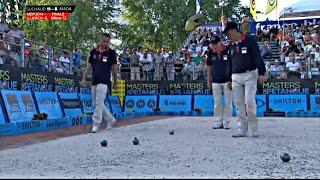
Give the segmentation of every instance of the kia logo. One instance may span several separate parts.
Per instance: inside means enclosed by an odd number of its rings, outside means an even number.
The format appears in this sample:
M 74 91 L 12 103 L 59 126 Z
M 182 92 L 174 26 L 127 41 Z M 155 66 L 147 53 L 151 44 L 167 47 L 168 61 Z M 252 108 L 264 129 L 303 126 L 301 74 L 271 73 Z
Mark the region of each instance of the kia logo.
M 150 100 L 147 102 L 147 106 L 150 108 L 155 108 L 156 104 L 155 100 Z
M 143 108 L 145 106 L 145 102 L 142 100 L 138 100 L 136 104 L 138 108 Z
M 134 106 L 134 101 L 132 100 L 128 100 L 126 103 L 126 107 L 129 108 L 133 108 Z

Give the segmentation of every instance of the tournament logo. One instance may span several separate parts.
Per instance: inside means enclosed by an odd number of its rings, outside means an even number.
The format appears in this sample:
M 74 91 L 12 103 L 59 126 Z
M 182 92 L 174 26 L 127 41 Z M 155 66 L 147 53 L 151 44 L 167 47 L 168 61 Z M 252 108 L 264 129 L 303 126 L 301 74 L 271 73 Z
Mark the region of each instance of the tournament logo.
M 255 4 L 255 0 L 250 1 L 253 3 L 251 3 L 252 5 L 252 10 L 255 10 L 256 6 Z
M 274 6 L 274 2 L 275 4 L 276 0 L 270 0 L 268 1 L 269 5 L 270 6 Z
M 84 109 L 88 111 L 93 111 L 95 107 L 93 104 L 91 99 L 82 99 L 82 104 Z
M 156 104 L 156 101 L 154 100 L 150 100 L 147 102 L 147 106 L 150 108 L 155 108 Z
M 143 108 L 145 106 L 145 102 L 142 100 L 138 100 L 136 104 L 138 108 Z
M 134 106 L 134 101 L 132 100 L 128 100 L 126 103 L 126 107 L 129 108 L 133 108 Z

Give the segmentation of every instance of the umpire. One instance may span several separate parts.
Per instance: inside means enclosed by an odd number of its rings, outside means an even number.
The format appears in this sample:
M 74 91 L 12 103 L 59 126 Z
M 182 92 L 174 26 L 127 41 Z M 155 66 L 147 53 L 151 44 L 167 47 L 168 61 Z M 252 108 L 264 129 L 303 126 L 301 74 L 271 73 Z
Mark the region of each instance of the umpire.
M 262 82 L 266 81 L 266 77 L 264 76 L 266 69 L 263 61 L 260 55 L 260 51 L 257 42 L 256 38 L 250 35 L 247 35 L 240 32 L 238 26 L 235 22 L 228 22 L 223 32 L 231 41 L 229 48 L 229 53 L 231 57 L 231 63 L 229 63 L 229 76 L 231 76 L 232 81 L 232 85 L 233 97 L 237 112 L 237 127 L 235 133 L 231 137 L 243 137 L 247 136 L 248 126 L 249 126 L 252 132 L 252 137 L 258 137 L 258 120 L 256 116 L 256 102 L 255 98 L 257 87 L 257 81 Z

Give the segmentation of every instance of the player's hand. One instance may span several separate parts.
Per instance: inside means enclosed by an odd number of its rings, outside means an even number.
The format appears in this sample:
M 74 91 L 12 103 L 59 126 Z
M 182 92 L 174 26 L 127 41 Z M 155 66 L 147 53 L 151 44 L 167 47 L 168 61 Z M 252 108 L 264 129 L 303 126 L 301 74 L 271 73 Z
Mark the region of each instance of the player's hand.
M 262 83 L 267 81 L 267 79 L 264 75 L 260 75 L 258 78 L 258 80 L 261 84 Z
M 86 82 L 85 79 L 82 79 L 80 82 L 80 86 L 85 86 Z
M 227 81 L 227 86 L 230 91 L 232 91 L 232 82 L 230 80 L 228 83 Z

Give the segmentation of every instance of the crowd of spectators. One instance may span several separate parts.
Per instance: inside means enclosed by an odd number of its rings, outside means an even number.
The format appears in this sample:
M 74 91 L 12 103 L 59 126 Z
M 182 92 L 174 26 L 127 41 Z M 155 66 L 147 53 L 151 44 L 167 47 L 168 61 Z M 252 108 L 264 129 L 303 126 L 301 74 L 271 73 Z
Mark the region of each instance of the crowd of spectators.
M 1 18 L 0 23 L 0 64 L 5 64 L 18 67 L 25 68 L 31 68 L 42 71 L 58 73 L 68 75 L 76 75 L 82 77 L 84 67 L 81 66 L 82 60 L 85 60 L 85 57 L 81 55 L 81 54 L 77 48 L 71 52 L 57 48 L 41 44 L 37 42 L 29 40 L 24 38 L 24 34 L 15 23 L 10 29 L 4 18 Z
M 119 70 L 119 74 L 123 80 L 142 81 L 165 81 L 181 80 L 185 81 L 196 80 L 206 80 L 207 74 L 206 59 L 211 37 L 215 35 L 221 36 L 224 43 L 228 43 L 226 37 L 222 35 L 223 25 L 227 18 L 223 15 L 221 18 L 222 25 L 204 28 L 198 28 L 192 33 L 184 47 L 176 54 L 163 48 L 153 51 L 139 47 L 132 49 L 126 48 L 118 55 Z M 265 62 L 267 70 L 267 74 L 270 79 L 285 79 L 294 77 L 303 78 L 310 78 L 314 76 L 320 76 L 320 50 L 319 25 L 311 26 L 300 25 L 296 26 L 289 25 L 284 28 L 273 27 L 269 29 L 265 26 L 262 28 L 258 28 L 255 35 L 260 43 L 260 47 L 261 57 L 269 60 Z M 40 44 L 36 42 L 24 39 L 24 35 L 17 25 L 13 25 L 11 29 L 6 23 L 4 18 L 1 18 L 0 25 L 0 64 L 9 64 L 13 66 L 28 68 L 33 68 L 38 70 L 63 74 L 82 76 L 84 67 L 81 66 L 85 59 L 76 48 L 72 53 L 67 51 Z M 249 28 L 249 18 L 245 16 L 240 24 L 240 30 L 244 33 L 252 34 Z M 276 55 L 270 44 L 277 47 Z
M 276 46 L 280 55 L 280 59 L 274 59 L 274 61 L 270 61 L 266 62 L 267 71 L 269 78 L 274 79 L 301 78 L 310 78 L 315 77 L 320 75 L 320 53 L 319 49 L 320 41 L 319 35 L 320 29 L 319 25 L 314 25 L 306 26 L 302 24 L 301 25 L 293 26 L 289 24 L 287 27 L 279 29 L 275 27 L 269 29 L 265 27 L 257 29 L 256 35 L 260 42 L 264 42 L 261 48 L 261 57 L 268 58 L 272 59 L 272 53 L 270 48 L 269 43 L 273 42 Z

